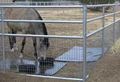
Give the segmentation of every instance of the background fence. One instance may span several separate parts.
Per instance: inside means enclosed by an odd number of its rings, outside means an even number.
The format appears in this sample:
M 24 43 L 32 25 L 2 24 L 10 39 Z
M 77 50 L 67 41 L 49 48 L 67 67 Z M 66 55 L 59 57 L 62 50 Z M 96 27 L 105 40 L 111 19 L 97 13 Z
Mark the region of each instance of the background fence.
M 1 47 L 1 58 L 0 56 L 1 62 L 1 70 L 3 70 L 7 72 L 18 72 L 19 69 L 16 67 L 20 65 L 13 62 L 19 60 L 19 52 L 11 53 L 9 50 L 9 43 L 8 36 L 12 36 L 17 37 L 17 40 L 20 47 L 21 39 L 21 37 L 40 37 L 38 38 L 44 37 L 49 38 L 50 42 L 50 45 L 48 55 L 51 57 L 55 58 L 55 67 L 57 67 L 57 69 L 61 69 L 61 70 L 54 74 L 50 75 L 49 74 L 53 73 L 56 69 L 53 67 L 47 67 L 45 66 L 42 68 L 45 73 L 39 75 L 22 73 L 22 75 L 37 77 L 50 78 L 68 80 L 77 80 L 85 82 L 88 77 L 89 72 L 91 68 L 95 65 L 95 62 L 99 60 L 104 54 L 114 43 L 119 37 L 120 30 L 119 25 L 119 15 L 120 11 L 116 9 L 119 9 L 119 4 L 105 4 L 101 5 L 73 5 L 65 6 L 67 5 L 61 6 L 33 6 L 3 5 L 0 6 L 1 10 L 1 20 L 0 18 L 1 24 L 1 34 L 0 32 L 1 39 L 0 43 Z M 49 35 L 41 35 L 21 34 L 8 34 L 7 31 L 7 26 L 4 24 L 7 22 L 14 22 L 19 24 L 21 22 L 27 23 L 32 22 L 41 22 L 46 24 L 48 32 Z M 5 8 L 36 8 L 44 20 L 30 20 L 22 19 L 24 20 L 14 19 L 5 19 Z M 24 56 L 25 62 L 32 62 L 33 65 L 35 60 L 35 58 L 34 60 L 33 51 L 33 47 L 29 44 L 31 44 L 31 38 L 28 38 L 25 50 Z M 100 7 L 102 8 L 102 12 L 98 12 L 94 14 L 87 9 L 91 7 Z M 107 7 L 109 6 L 112 8 L 106 14 L 105 10 L 105 7 Z M 70 13 L 73 12 L 75 13 Z M 63 68 L 58 68 L 61 67 Z
M 35 5 L 33 6 L 38 5 L 44 6 L 49 5 L 80 5 L 80 2 L 78 1 L 41 1 L 37 2 L 33 1 L 35 2 L 29 1 L 23 1 L 25 2 L 21 1 L 17 1 L 13 4 L 18 5 Z M 6 1 L 8 0 L 4 1 L 1 1 L 1 4 L 6 4 L 4 3 L 8 4 L 11 4 L 13 2 L 10 0 Z

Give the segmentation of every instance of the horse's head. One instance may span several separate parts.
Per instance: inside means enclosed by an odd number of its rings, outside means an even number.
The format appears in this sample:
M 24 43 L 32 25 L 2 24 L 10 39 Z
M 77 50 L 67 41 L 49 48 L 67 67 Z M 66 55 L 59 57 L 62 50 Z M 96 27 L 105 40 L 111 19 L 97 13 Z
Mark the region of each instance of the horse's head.
M 37 40 L 37 56 L 38 54 L 37 58 L 40 59 L 41 57 L 45 59 L 48 53 L 46 52 L 48 52 L 48 48 L 50 44 L 49 43 L 48 38 L 41 38 L 43 39 L 39 38 Z

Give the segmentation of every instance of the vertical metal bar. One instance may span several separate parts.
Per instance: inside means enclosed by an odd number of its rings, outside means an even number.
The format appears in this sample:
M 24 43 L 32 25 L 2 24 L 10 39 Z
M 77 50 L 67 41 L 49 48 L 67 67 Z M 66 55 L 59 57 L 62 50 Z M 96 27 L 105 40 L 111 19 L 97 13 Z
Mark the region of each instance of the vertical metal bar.
M 102 22 L 102 27 L 103 29 L 105 25 L 105 7 L 101 8 L 103 9 L 102 12 L 102 17 L 103 15 Z M 104 55 L 104 29 L 102 31 L 102 55 Z
M 120 25 L 120 21 L 119 19 L 117 27 L 118 31 L 117 35 L 119 36 L 117 37 L 119 40 L 120 32 L 120 27 L 119 29 Z
M 118 26 L 119 30 L 119 35 L 118 36 L 120 36 L 120 27 L 119 29 L 120 25 L 120 20 L 119 22 L 119 26 L 118 24 L 119 28 Z M 119 38 L 120 37 L 118 37 L 118 38 Z
M 115 36 L 116 38 L 115 33 L 115 18 L 116 20 L 115 15 L 116 9 L 115 11 L 116 6 L 117 5 L 113 6 L 113 14 L 114 12 L 113 17 L 113 43 L 115 43 Z
M 83 43 L 83 79 L 84 81 L 82 82 L 86 82 L 87 72 L 87 62 L 86 60 L 87 56 L 86 58 L 87 50 L 87 6 L 85 4 L 83 7 L 83 38 L 84 36 Z
M 3 71 L 6 72 L 6 65 L 5 58 L 6 60 L 5 53 L 5 40 L 4 35 L 2 35 L 2 48 L 3 60 Z M 5 9 L 1 8 L 1 28 L 2 34 L 4 34 L 4 20 L 3 22 L 4 18 L 4 10 Z

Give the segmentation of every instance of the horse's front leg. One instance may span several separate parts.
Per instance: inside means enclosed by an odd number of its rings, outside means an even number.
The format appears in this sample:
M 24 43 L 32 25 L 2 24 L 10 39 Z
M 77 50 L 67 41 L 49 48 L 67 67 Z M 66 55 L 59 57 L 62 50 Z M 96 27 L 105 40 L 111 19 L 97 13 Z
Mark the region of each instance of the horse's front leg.
M 14 44 L 12 40 L 12 38 L 13 37 L 9 36 L 9 42 L 11 51 L 13 51 L 13 48 Z
M 23 56 L 24 46 L 25 46 L 26 42 L 26 37 L 24 37 L 22 41 L 22 46 L 20 52 L 20 56 L 19 56 L 22 60 Z
M 16 37 L 10 36 L 9 37 L 9 41 L 11 52 L 15 52 L 13 51 L 18 50 L 17 46 L 16 45 Z M 12 31 L 12 33 L 13 33 L 13 32 Z
M 34 51 L 34 55 L 36 59 L 38 58 L 37 53 L 37 48 L 36 50 L 37 43 L 36 42 L 36 38 L 32 38 L 33 40 Z

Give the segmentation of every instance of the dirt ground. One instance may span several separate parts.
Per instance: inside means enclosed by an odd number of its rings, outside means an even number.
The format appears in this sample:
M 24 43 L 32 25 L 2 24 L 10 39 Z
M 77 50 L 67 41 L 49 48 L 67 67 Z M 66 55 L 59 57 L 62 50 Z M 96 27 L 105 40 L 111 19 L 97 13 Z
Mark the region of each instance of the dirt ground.
M 90 72 L 90 77 L 88 80 L 88 82 L 118 82 L 120 81 L 119 77 L 120 73 L 120 64 L 119 62 L 120 58 L 119 53 L 114 53 L 110 50 L 109 50 L 102 59 L 100 59 L 92 69 Z M 59 9 L 41 9 L 39 10 L 38 10 L 43 18 L 43 19 L 54 20 L 60 19 L 60 20 L 64 19 L 65 20 L 82 20 L 82 14 L 80 9 L 63 9 L 65 10 Z M 48 54 L 51 54 L 48 56 L 51 56 L 55 58 L 67 51 L 74 46 L 82 46 L 82 42 L 81 40 L 77 40 L 71 39 L 73 40 L 65 39 L 49 39 L 50 41 L 50 46 Z M 82 35 L 82 24 L 46 24 L 49 36 L 50 35 L 68 35 L 77 36 Z M 11 73 L 12 72 L 6 73 L 0 72 L 0 82 L 50 82 L 48 81 L 55 82 L 78 82 L 76 81 L 69 81 L 59 80 L 49 79 L 37 78 L 21 76 L 19 74 Z M 80 77 L 81 75 L 82 70 L 81 67 L 82 66 L 81 63 L 77 63 L 74 62 L 70 63 L 62 70 L 57 74 L 54 76 L 58 76 L 75 77 Z M 26 45 L 25 49 L 24 58 L 34 60 L 34 56 L 28 54 L 33 54 L 33 49 L 31 45 L 28 44 L 33 44 L 30 42 L 32 42 L 30 38 L 26 41 L 28 42 Z M 102 26 L 101 20 L 99 20 L 88 24 L 88 28 L 89 27 L 87 31 L 89 33 L 94 31 L 100 27 L 101 26 Z M 100 47 L 100 43 L 99 45 L 96 41 L 98 41 L 99 43 L 99 34 L 94 37 L 90 38 L 91 44 L 90 42 L 90 47 Z M 18 57 L 18 53 L 10 53 L 9 50 L 8 38 L 6 38 L 6 54 L 9 54 L 9 57 L 15 58 Z M 88 18 L 97 17 L 95 16 L 99 16 L 102 14 L 99 12 L 94 12 L 88 11 Z M 105 24 L 108 24 L 112 22 L 112 17 L 106 17 L 105 22 Z M 21 43 L 20 40 L 22 38 L 18 38 L 17 40 L 18 44 Z M 118 18 L 119 16 L 115 17 Z M 98 38 L 96 38 L 97 36 Z M 92 39 L 94 38 L 94 40 Z
M 120 62 L 120 56 L 112 53 L 113 52 L 107 52 L 103 58 L 98 62 L 97 63 L 95 67 L 96 68 L 93 68 L 90 72 L 90 78 L 86 81 L 89 82 L 102 82 L 100 81 L 105 82 L 119 82 L 120 80 L 119 75 L 120 77 L 120 65 L 119 60 Z M 5 73 L 1 72 L 0 75 L 0 82 L 79 82 L 77 81 L 70 81 L 58 80 L 48 79 L 38 78 L 28 77 L 20 76 L 16 74 L 12 73 Z

